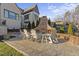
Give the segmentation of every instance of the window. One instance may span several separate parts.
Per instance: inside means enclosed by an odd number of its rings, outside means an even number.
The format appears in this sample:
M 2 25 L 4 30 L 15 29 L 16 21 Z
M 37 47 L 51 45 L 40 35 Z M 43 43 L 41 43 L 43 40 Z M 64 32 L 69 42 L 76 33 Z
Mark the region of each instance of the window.
M 29 14 L 25 15 L 24 17 L 25 21 L 27 19 L 29 19 Z
M 14 19 L 16 19 L 16 14 L 12 12 L 9 12 L 9 18 Z
M 7 17 L 8 19 L 8 15 L 9 13 L 7 12 L 9 11 L 4 9 L 4 17 Z
M 13 12 L 8 10 L 4 9 L 4 17 L 16 20 L 20 19 L 19 18 L 19 14 Z

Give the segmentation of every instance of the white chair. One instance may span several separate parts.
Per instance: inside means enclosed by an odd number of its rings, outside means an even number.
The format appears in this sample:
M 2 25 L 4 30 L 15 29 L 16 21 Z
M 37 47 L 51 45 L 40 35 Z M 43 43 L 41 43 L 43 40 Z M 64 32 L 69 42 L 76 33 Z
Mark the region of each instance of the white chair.
M 42 37 L 42 33 L 40 32 L 41 33 L 37 33 L 37 41 L 40 41 L 41 42 Z
M 47 34 L 47 38 L 49 41 L 49 43 L 53 43 L 52 42 L 51 34 Z
M 29 36 L 29 35 L 26 29 L 23 29 L 24 35 L 24 39 L 27 38 L 28 40 Z
M 43 44 L 44 40 L 47 42 L 46 39 L 47 41 L 46 36 L 45 34 L 42 34 L 41 44 L 42 42 Z
M 37 39 L 37 35 L 36 31 L 32 29 L 32 31 L 31 29 L 32 40 L 36 40 Z
M 43 43 L 44 39 L 47 44 L 49 39 L 49 43 L 52 43 L 51 34 L 42 34 L 42 38 L 41 42 Z
M 57 35 L 55 29 L 52 33 L 51 37 L 53 42 L 56 43 L 58 43 Z

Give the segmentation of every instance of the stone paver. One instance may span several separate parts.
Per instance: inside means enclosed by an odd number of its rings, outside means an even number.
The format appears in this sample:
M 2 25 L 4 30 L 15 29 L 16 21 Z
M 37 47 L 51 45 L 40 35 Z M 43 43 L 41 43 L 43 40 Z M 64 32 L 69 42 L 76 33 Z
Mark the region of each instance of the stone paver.
M 31 56 L 75 56 L 79 55 L 79 47 L 70 45 L 68 42 L 59 44 L 55 44 L 43 43 L 33 42 L 29 40 L 14 40 L 10 41 L 5 41 L 8 43 L 18 49 L 26 53 Z

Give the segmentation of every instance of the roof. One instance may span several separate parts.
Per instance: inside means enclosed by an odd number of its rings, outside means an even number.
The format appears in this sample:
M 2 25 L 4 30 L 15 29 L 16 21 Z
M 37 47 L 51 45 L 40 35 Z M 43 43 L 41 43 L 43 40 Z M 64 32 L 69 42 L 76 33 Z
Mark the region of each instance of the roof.
M 21 11 L 21 14 L 24 10 L 22 8 L 18 7 L 16 3 L 15 2 L 16 7 Z
M 64 22 L 62 21 L 57 21 L 54 23 L 59 24 L 64 24 Z
M 21 14 L 25 14 L 28 13 L 32 11 L 35 11 L 39 14 L 38 6 L 35 4 L 33 5 L 29 8 L 24 10 L 25 11 Z

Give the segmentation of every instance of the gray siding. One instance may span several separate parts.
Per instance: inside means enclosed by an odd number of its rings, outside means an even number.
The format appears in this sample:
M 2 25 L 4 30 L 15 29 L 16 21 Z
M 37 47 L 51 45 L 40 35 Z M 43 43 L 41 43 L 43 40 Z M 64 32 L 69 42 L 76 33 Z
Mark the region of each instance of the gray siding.
M 21 12 L 17 7 L 15 3 L 1 3 L 1 10 L 0 8 L 1 12 L 1 19 L 6 20 L 6 24 L 9 29 L 14 29 L 12 28 L 19 29 L 21 28 Z M 15 20 L 7 18 L 4 17 L 4 9 L 6 9 L 14 12 L 19 14 L 19 19 L 17 20 Z

